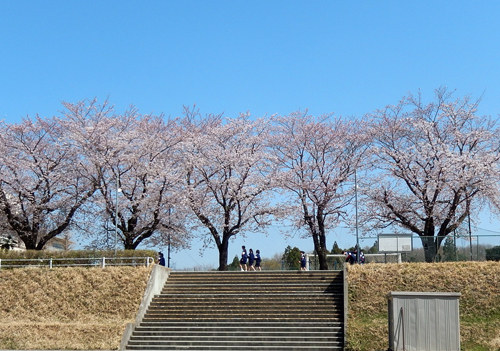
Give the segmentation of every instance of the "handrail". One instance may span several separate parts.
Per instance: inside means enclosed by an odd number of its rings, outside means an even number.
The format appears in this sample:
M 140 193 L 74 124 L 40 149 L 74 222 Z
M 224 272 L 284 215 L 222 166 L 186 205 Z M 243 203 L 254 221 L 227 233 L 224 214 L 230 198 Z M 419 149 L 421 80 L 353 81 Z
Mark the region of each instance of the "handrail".
M 154 258 L 150 257 L 101 257 L 97 258 L 51 258 L 29 259 L 0 259 L 0 270 L 3 268 L 37 267 L 46 267 L 50 269 L 57 267 L 74 267 L 78 266 L 91 267 L 99 267 L 104 268 L 107 266 L 140 266 L 144 265 L 147 267 L 154 263 Z M 7 262 L 11 264 L 4 264 Z

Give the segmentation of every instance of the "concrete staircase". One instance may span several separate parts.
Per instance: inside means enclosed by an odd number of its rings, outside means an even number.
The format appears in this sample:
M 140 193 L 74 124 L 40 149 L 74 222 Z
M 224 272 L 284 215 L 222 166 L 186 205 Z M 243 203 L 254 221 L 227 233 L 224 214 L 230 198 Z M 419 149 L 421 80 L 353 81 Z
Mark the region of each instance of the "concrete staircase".
M 344 346 L 345 324 L 344 271 L 273 271 L 251 272 L 174 272 L 170 273 L 161 293 L 153 298 L 143 318 L 135 327 L 126 345 L 126 350 L 203 350 L 207 351 L 226 350 L 273 350 L 280 351 L 303 350 L 342 350 Z

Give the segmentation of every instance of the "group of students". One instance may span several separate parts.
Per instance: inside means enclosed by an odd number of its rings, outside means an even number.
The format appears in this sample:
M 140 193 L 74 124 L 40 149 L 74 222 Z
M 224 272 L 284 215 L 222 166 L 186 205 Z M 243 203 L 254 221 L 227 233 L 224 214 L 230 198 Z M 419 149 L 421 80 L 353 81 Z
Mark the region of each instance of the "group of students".
M 242 246 L 242 250 L 240 262 L 240 267 L 241 271 L 247 271 L 251 270 L 255 271 L 257 270 L 261 271 L 261 262 L 260 251 L 256 249 L 255 255 L 250 247 L 248 254 L 246 249 L 245 246 Z M 255 262 L 255 267 L 254 265 Z
M 257 249 L 255 255 L 250 247 L 248 255 L 245 246 L 242 246 L 242 250 L 240 262 L 240 267 L 241 271 L 246 271 L 251 270 L 255 271 L 257 270 L 261 271 L 261 262 L 260 251 Z M 345 261 L 353 264 L 357 262 L 357 253 L 349 251 L 344 251 Z M 300 270 L 307 270 L 306 265 L 307 260 L 304 251 L 300 251 L 301 255 L 300 262 Z M 158 263 L 163 266 L 165 266 L 165 259 L 163 253 L 159 251 Z M 364 265 L 365 257 L 363 251 L 364 250 L 360 250 L 360 259 L 359 263 Z
M 343 253 L 345 257 L 345 261 L 351 263 L 349 264 L 353 264 L 357 262 L 357 252 L 345 251 Z M 300 262 L 300 270 L 307 270 L 306 266 L 307 260 L 304 251 L 300 251 L 301 255 Z M 364 264 L 365 262 L 365 256 L 363 252 L 363 250 L 360 250 L 359 264 Z
M 345 251 L 344 250 L 345 261 L 351 263 L 349 264 L 353 264 L 357 262 L 357 252 Z M 361 251 L 360 249 L 360 253 L 359 262 L 360 264 L 364 264 L 365 262 L 365 256 L 362 249 Z

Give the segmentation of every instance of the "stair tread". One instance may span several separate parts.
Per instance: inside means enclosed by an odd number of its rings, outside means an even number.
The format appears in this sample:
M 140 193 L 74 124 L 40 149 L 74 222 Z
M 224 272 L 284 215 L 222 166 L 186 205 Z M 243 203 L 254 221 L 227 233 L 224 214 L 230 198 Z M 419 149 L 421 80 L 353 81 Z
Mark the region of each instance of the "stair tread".
M 205 328 L 209 327 L 216 328 L 221 326 L 219 325 L 215 325 L 209 322 L 180 321 L 172 325 L 168 325 L 169 328 L 176 327 L 182 328 L 195 327 L 201 327 Z M 269 328 L 273 328 L 273 326 L 280 328 L 286 327 L 287 328 L 297 328 L 297 323 L 290 324 L 273 321 L 262 321 L 259 325 L 266 326 Z M 325 323 L 318 324 L 318 322 L 305 321 L 301 321 L 300 326 L 304 328 L 313 327 L 329 327 L 329 324 L 342 324 L 338 321 L 329 321 Z M 150 324 L 156 325 L 160 326 L 161 325 L 165 326 L 170 323 L 163 321 L 165 322 L 145 322 L 141 323 L 138 327 L 145 328 L 151 328 Z M 242 326 L 235 326 L 231 324 L 235 328 L 242 328 Z M 252 326 L 245 327 L 243 328 L 252 328 Z M 228 328 L 228 326 L 224 326 L 224 328 Z M 254 328 L 260 328 L 255 326 Z
M 235 272 L 171 272 L 160 293 L 154 296 L 142 320 L 134 329 L 126 347 L 130 350 L 155 350 L 170 351 L 177 350 L 240 351 L 242 341 L 246 350 L 259 350 L 266 349 L 271 351 L 308 350 L 342 350 L 344 341 L 344 286 L 343 271 L 281 271 L 247 272 L 233 271 Z

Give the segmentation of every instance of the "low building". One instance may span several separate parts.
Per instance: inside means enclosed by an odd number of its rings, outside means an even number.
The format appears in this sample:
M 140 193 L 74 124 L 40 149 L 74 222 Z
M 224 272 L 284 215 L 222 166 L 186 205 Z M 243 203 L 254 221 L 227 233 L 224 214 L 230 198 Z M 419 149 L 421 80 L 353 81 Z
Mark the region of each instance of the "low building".
M 75 243 L 68 238 L 68 235 L 63 237 L 55 237 L 48 241 L 48 243 L 44 246 L 44 250 L 53 251 L 66 251 L 70 250 Z M 17 237 L 9 235 L 0 234 L 0 248 L 7 249 L 17 251 L 25 251 L 26 249 L 24 243 Z

